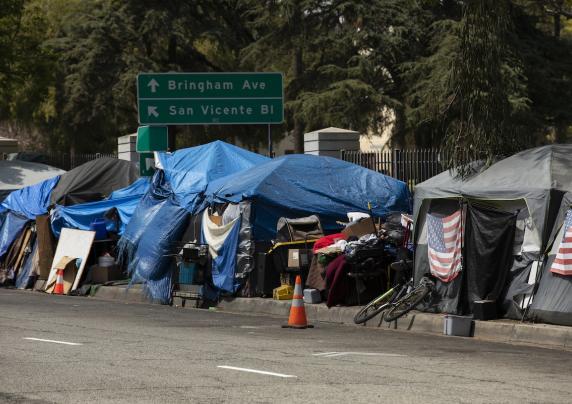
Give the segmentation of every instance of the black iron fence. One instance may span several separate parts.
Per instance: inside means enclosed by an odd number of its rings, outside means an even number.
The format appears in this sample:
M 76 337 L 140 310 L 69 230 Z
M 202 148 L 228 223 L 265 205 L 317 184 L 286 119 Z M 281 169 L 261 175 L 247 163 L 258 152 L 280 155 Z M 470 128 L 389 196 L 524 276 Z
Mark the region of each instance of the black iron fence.
M 0 156 L 0 158 L 9 158 L 7 159 L 16 158 L 21 160 L 46 164 L 55 167 L 65 170 L 70 170 L 89 161 L 104 157 L 118 158 L 116 153 L 102 153 L 80 154 L 75 154 L 52 152 L 38 152 L 24 151 L 9 155 Z
M 341 159 L 370 169 L 398 179 L 404 181 L 413 192 L 415 185 L 424 181 L 446 170 L 445 165 L 446 158 L 440 149 L 413 149 L 397 150 L 388 151 L 370 152 L 351 151 L 341 150 Z

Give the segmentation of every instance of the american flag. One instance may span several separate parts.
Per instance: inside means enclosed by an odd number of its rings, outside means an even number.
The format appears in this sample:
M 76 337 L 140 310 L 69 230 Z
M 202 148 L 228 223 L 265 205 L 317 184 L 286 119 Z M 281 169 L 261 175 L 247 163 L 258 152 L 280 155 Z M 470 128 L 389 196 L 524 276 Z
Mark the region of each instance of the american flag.
M 572 275 L 572 210 L 568 210 L 563 226 L 564 230 L 563 238 L 560 243 L 556 257 L 553 262 L 551 268 L 551 272 L 563 275 Z
M 448 216 L 442 218 L 429 213 L 427 218 L 428 228 L 428 256 L 431 274 L 444 282 L 452 281 L 462 269 L 462 261 L 463 223 L 461 209 Z

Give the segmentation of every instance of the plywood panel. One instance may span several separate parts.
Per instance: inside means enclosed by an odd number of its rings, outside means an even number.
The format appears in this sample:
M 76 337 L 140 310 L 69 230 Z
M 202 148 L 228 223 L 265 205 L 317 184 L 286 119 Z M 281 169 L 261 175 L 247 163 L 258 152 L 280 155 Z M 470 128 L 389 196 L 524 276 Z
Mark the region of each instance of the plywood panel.
M 81 259 L 81 263 L 71 290 L 75 290 L 78 286 L 84 270 L 95 236 L 95 231 L 87 231 L 63 228 L 61 234 L 52 263 L 51 269 L 48 280 L 46 290 L 48 292 L 50 287 L 53 288 L 56 276 L 56 271 L 55 267 L 62 257 L 67 256 Z

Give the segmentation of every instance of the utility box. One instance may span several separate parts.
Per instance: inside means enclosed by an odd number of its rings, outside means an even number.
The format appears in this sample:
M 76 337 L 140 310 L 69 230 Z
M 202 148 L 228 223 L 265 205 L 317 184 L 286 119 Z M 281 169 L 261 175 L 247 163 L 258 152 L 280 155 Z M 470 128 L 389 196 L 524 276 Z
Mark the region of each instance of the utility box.
M 307 133 L 304 136 L 304 153 L 322 156 L 326 156 L 340 158 L 340 150 L 351 150 L 355 151 L 360 150 L 360 133 L 355 131 L 332 127 L 322 129 Z
M 2 137 L 0 135 L 0 159 L 2 159 L 4 154 L 17 153 L 18 151 L 18 140 Z
M 139 154 L 136 152 L 137 134 L 131 134 L 124 136 L 118 137 L 118 159 L 120 159 L 136 163 L 139 162 Z

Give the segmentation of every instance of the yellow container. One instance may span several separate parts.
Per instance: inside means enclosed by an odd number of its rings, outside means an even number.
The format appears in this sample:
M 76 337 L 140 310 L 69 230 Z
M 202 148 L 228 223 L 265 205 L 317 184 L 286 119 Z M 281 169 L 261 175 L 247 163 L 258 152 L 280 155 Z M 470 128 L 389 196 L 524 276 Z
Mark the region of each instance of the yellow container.
M 283 285 L 273 290 L 273 299 L 276 300 L 292 300 L 294 291 L 294 288 L 290 285 Z

